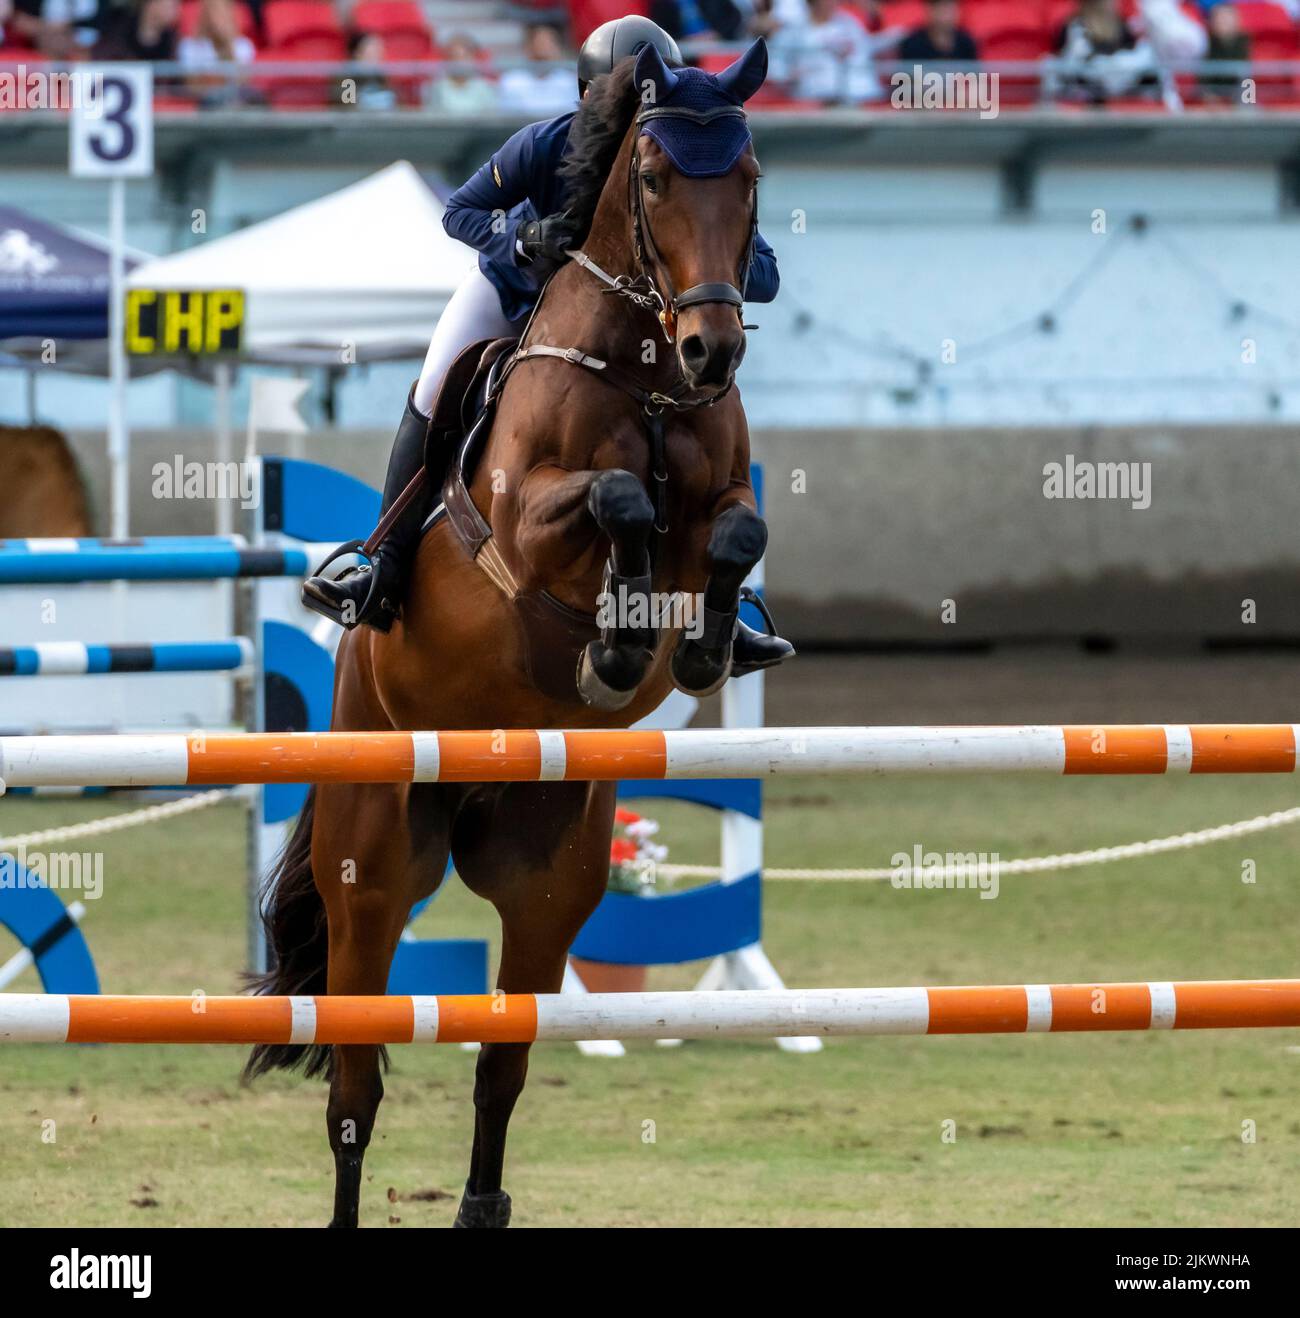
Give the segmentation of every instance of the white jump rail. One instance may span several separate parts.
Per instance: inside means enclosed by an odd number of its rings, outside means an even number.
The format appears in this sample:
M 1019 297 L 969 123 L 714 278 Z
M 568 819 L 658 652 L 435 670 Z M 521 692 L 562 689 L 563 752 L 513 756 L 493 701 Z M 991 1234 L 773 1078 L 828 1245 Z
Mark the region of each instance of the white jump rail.
M 1295 773 L 1297 724 L 1194 725 L 845 727 L 690 730 L 501 730 L 369 733 L 91 735 L 0 738 L 0 782 L 13 787 L 312 782 L 454 782 L 721 778 L 764 778 L 779 774 L 993 773 L 1032 772 L 1072 775 L 1195 773 Z

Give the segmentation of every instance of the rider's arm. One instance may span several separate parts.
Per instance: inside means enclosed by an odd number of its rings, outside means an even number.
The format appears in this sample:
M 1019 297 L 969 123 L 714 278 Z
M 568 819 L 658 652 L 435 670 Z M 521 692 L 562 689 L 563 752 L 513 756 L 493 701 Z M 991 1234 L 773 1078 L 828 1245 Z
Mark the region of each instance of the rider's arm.
M 510 209 L 528 199 L 534 146 L 532 125 L 516 133 L 464 184 L 448 200 L 443 220 L 444 227 L 449 235 L 497 261 L 519 265 L 526 264 L 516 245 L 517 230 L 527 217 L 509 217 Z
M 744 296 L 747 302 L 764 303 L 774 301 L 779 288 L 780 281 L 774 249 L 759 232 L 755 237 L 754 255 Z

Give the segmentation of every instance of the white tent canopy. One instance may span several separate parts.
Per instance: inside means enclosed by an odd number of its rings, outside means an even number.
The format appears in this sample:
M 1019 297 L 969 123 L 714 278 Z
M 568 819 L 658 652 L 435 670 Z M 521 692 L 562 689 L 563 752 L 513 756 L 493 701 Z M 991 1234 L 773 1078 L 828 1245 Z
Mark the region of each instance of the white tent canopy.
M 358 360 L 423 356 L 435 323 L 449 297 L 476 260 L 474 253 L 447 235 L 442 227 L 443 205 L 410 163 L 402 160 L 346 188 L 229 235 L 139 266 L 128 275 L 128 287 L 171 290 L 240 289 L 246 296 L 244 354 L 255 359 L 338 361 L 344 346 L 352 346 Z

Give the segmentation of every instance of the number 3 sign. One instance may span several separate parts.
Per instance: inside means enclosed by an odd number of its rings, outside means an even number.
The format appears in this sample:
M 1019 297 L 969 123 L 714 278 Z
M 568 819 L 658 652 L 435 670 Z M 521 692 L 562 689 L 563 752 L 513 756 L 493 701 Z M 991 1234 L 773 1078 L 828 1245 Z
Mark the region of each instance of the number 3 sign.
M 70 171 L 73 176 L 108 178 L 147 177 L 153 173 L 153 72 L 149 65 L 113 64 L 82 66 L 76 71 L 77 89 L 71 121 Z

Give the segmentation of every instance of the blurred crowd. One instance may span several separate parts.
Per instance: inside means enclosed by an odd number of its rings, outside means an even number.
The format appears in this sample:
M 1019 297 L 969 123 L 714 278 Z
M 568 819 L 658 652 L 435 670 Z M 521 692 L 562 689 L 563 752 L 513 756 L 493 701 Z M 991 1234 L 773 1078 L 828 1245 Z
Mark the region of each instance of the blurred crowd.
M 1299 0 L 875 0 L 648 0 L 638 5 L 571 0 L 567 13 L 546 7 L 527 14 L 527 0 L 506 7 L 464 0 L 462 24 L 456 3 L 436 6 L 437 28 L 419 0 L 51 0 L 0 0 L 0 57 L 152 61 L 175 66 L 163 88 L 203 106 L 237 98 L 288 106 L 330 102 L 374 108 L 417 104 L 452 114 L 512 113 L 539 118 L 574 106 L 573 48 L 596 23 L 634 9 L 645 12 L 710 66 L 731 58 L 708 46 L 739 43 L 761 34 L 771 42 L 772 76 L 763 97 L 769 104 L 799 107 L 888 102 L 892 71 L 932 68 L 946 72 L 1059 56 L 1051 87 L 1053 99 L 1096 104 L 1169 94 L 1172 68 L 1199 61 L 1199 74 L 1181 89 L 1204 101 L 1241 99 L 1241 65 L 1251 61 L 1300 61 Z M 347 88 L 308 73 L 286 77 L 282 65 L 352 62 Z M 506 12 L 513 44 L 483 47 L 474 29 L 486 12 L 497 30 Z M 1264 81 L 1278 99 L 1300 102 L 1300 83 L 1276 74 Z M 217 74 L 254 63 L 281 65 L 269 77 L 230 79 Z M 1039 96 L 1036 81 L 1025 100 Z

